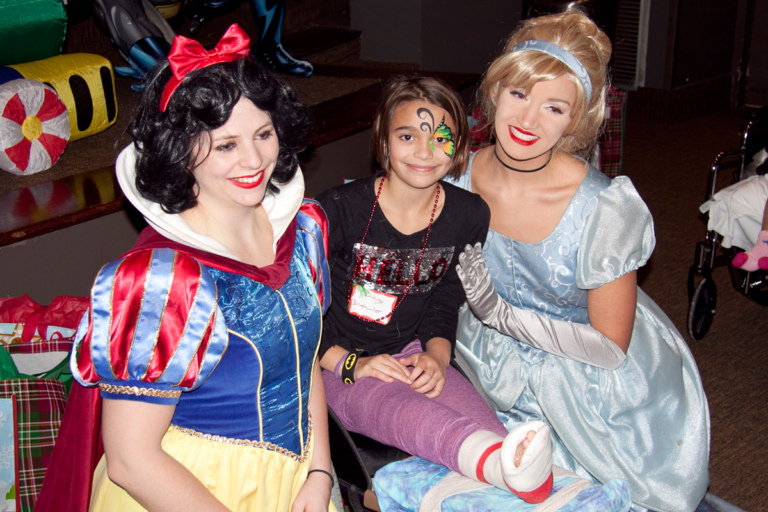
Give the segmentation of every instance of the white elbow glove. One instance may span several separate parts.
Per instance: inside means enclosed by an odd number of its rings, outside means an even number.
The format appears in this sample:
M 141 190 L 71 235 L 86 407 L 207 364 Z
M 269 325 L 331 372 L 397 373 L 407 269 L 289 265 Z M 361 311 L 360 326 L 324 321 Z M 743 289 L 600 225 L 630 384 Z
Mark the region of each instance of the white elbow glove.
M 469 244 L 459 258 L 459 264 L 456 269 L 466 293 L 468 303 L 473 312 L 486 324 L 509 336 L 542 350 L 601 368 L 612 370 L 618 368 L 626 358 L 625 353 L 612 341 L 589 325 L 552 319 L 540 315 L 534 312 L 517 308 L 502 300 L 496 292 L 482 254 L 482 248 L 478 242 L 473 249 Z

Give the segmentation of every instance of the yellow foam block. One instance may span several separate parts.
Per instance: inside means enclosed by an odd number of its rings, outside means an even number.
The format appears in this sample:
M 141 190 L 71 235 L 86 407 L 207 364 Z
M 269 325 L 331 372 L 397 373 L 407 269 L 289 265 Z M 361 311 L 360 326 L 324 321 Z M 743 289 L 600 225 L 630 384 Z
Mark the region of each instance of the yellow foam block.
M 17 70 L 24 78 L 31 79 L 50 85 L 57 93 L 68 110 L 71 135 L 69 140 L 72 141 L 101 132 L 113 124 L 117 116 L 117 106 L 114 85 L 114 72 L 109 60 L 99 55 L 84 53 L 64 54 L 33 62 L 8 66 Z

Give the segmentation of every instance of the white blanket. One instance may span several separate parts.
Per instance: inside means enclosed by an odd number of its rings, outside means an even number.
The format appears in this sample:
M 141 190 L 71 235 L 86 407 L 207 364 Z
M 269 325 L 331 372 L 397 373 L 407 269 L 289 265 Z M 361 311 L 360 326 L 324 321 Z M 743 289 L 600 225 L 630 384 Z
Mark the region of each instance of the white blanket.
M 768 176 L 752 176 L 719 191 L 708 201 L 701 205 L 700 209 L 703 214 L 709 212 L 708 229 L 714 231 L 723 236 L 722 246 L 728 248 L 734 246 L 747 250 L 753 246 L 761 229 L 765 206 L 768 199 Z

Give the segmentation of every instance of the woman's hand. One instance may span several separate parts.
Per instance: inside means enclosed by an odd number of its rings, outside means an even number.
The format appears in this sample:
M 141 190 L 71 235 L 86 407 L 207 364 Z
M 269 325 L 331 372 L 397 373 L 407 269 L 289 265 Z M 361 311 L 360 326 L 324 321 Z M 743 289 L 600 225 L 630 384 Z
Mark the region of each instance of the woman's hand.
M 411 372 L 404 363 L 387 354 L 381 354 L 379 355 L 359 358 L 355 370 L 355 380 L 365 377 L 373 377 L 388 383 L 394 382 L 395 379 L 412 386 Z
M 450 363 L 451 345 L 447 339 L 441 338 L 433 338 L 427 344 L 427 351 L 414 354 L 399 360 L 402 365 L 414 367 L 410 373 L 411 387 L 416 391 L 430 398 L 434 398 L 440 395 L 445 384 L 447 367 Z
M 309 474 L 305 482 L 299 491 L 291 507 L 291 512 L 327 512 L 329 507 L 332 482 L 330 478 L 325 473 L 317 472 Z
M 480 245 L 476 244 L 474 248 L 467 246 L 459 258 L 461 264 L 455 268 L 465 289 L 468 304 L 477 317 L 484 323 L 502 333 L 541 350 L 609 370 L 615 370 L 624 362 L 634 319 L 637 287 L 635 272 L 631 272 L 613 282 L 587 292 L 588 312 L 591 325 L 553 319 L 533 311 L 520 309 L 502 300 L 496 292 L 484 262 Z
M 488 270 L 485 264 L 481 243 L 477 243 L 473 246 L 466 245 L 463 252 L 459 255 L 459 263 L 456 267 L 456 271 L 464 289 L 468 304 L 477 317 L 484 322 L 498 314 L 498 310 L 501 300 L 493 284 Z

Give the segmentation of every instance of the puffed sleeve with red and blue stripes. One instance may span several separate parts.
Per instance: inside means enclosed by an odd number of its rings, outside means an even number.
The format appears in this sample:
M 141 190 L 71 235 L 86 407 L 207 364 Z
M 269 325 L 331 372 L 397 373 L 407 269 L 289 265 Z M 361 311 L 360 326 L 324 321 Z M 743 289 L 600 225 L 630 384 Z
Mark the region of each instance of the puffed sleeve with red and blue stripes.
M 297 216 L 299 231 L 304 241 L 304 245 L 308 255 L 313 282 L 324 314 L 331 303 L 330 286 L 330 272 L 327 261 L 328 249 L 328 223 L 326 215 L 319 202 L 305 197 Z
M 213 371 L 228 346 L 228 334 L 223 315 L 217 304 L 217 289 L 208 271 L 193 257 L 168 249 L 150 249 L 134 252 L 103 267 L 93 285 L 90 310 L 80 324 L 70 362 L 74 378 L 84 386 L 99 386 L 102 398 L 135 400 L 172 405 L 178 403 L 181 393 L 198 388 Z

